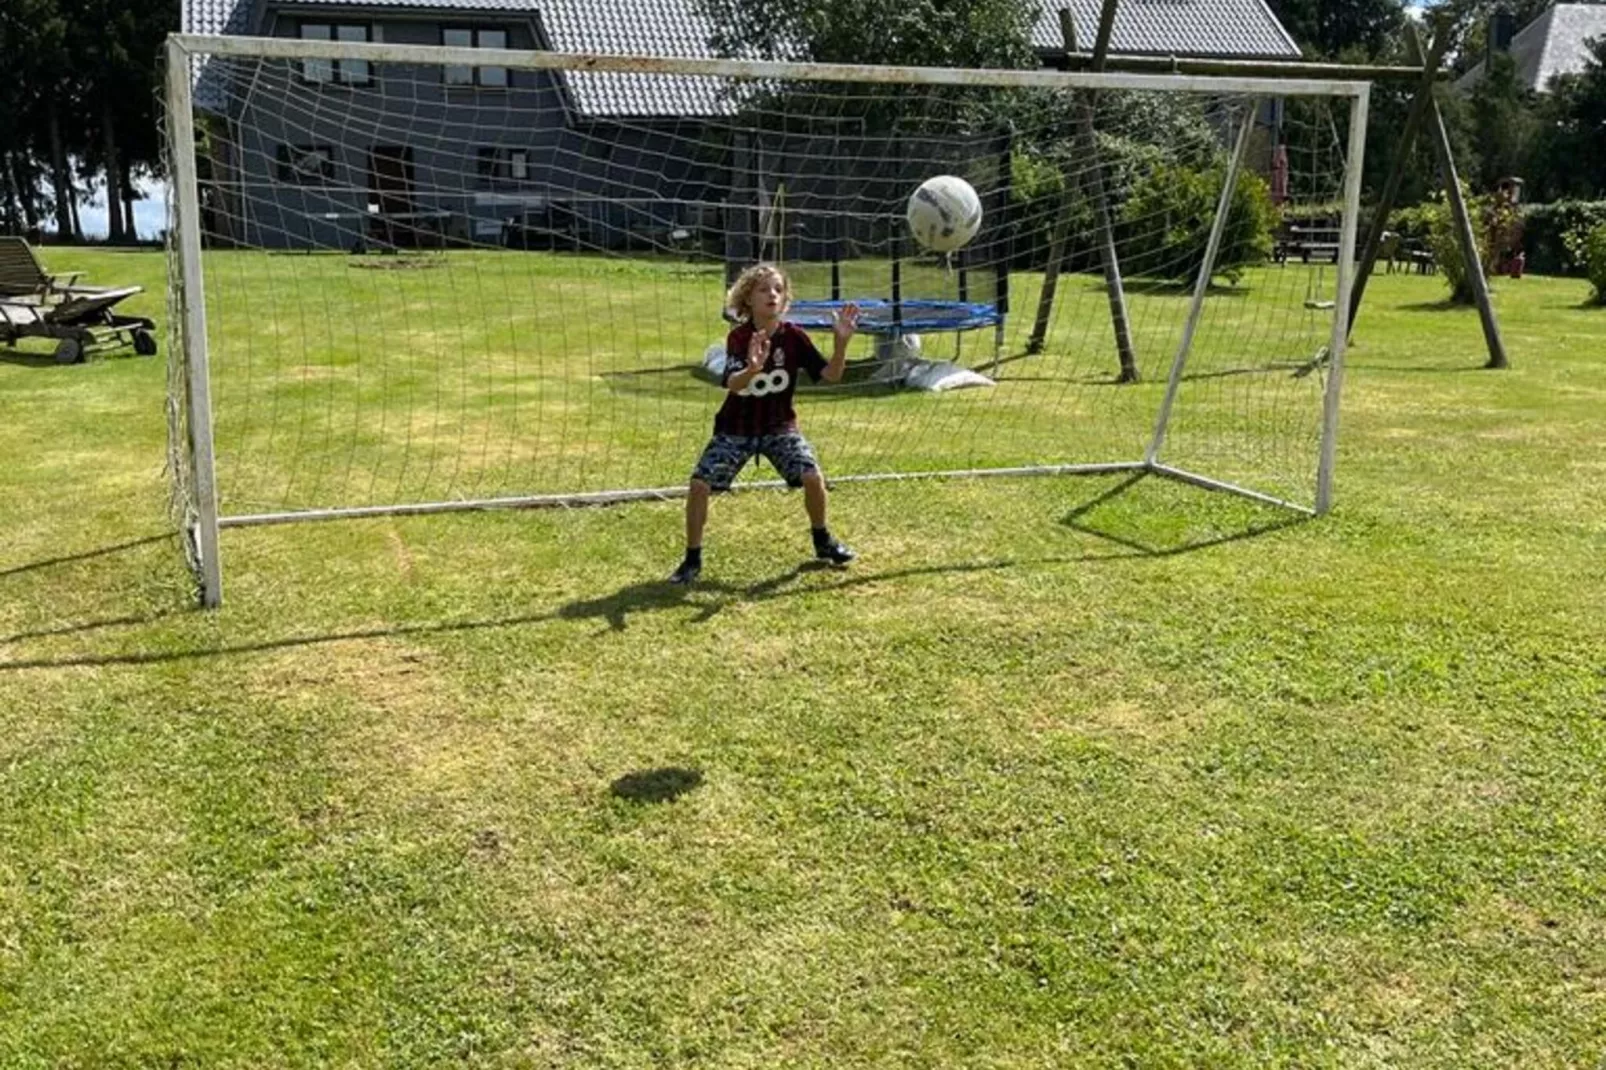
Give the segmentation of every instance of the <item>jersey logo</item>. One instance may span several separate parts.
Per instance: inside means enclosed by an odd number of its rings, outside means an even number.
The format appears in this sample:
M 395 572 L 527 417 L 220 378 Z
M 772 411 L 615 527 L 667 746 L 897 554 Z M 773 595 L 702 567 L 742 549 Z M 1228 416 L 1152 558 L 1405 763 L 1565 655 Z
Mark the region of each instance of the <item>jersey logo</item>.
M 790 377 L 786 368 L 777 368 L 771 371 L 757 375 L 743 390 L 739 392 L 739 396 L 760 397 L 784 391 L 790 383 Z

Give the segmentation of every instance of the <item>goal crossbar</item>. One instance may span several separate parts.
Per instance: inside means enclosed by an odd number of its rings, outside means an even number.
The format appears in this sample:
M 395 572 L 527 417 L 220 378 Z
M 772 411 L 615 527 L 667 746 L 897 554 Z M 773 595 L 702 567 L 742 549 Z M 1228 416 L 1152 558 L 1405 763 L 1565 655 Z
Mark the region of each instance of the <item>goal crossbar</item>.
M 190 55 L 297 60 L 347 58 L 364 61 L 436 65 L 497 66 L 515 69 L 731 77 L 743 79 L 859 83 L 863 84 L 1002 87 L 1072 90 L 1172 90 L 1193 88 L 1257 96 L 1318 96 L 1353 98 L 1367 95 L 1370 83 L 1351 79 L 1258 77 L 1040 70 L 946 68 L 703 58 L 674 58 L 618 54 L 306 40 L 292 38 L 174 34 L 168 40 Z

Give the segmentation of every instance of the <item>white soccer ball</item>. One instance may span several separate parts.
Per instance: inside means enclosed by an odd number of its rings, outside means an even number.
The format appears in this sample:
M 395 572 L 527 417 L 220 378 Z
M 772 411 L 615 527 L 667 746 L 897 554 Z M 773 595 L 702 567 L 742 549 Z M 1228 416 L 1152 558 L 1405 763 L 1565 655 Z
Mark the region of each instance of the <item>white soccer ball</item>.
M 959 249 L 973 239 L 979 229 L 982 217 L 982 206 L 975 189 L 963 179 L 952 175 L 940 175 L 924 181 L 908 200 L 907 220 L 914 237 L 921 246 L 934 252 L 945 253 Z

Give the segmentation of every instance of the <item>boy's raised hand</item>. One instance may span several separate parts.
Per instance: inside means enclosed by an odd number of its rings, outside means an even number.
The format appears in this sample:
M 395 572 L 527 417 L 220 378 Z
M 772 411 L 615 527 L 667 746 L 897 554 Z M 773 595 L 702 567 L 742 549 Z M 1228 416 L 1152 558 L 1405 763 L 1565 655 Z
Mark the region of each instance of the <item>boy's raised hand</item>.
M 833 335 L 838 342 L 845 344 L 853 335 L 856 331 L 860 311 L 858 305 L 853 302 L 849 302 L 838 311 L 833 313 Z
M 756 371 L 762 369 L 768 356 L 770 336 L 766 331 L 755 329 L 750 339 L 747 357 L 747 369 Z

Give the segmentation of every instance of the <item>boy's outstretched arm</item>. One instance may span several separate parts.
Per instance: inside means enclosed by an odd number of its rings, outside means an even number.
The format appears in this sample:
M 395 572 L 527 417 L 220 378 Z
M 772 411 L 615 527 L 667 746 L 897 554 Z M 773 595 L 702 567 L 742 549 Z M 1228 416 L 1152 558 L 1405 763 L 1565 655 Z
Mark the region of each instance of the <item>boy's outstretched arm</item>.
M 848 343 L 856 331 L 859 309 L 856 303 L 850 302 L 833 315 L 833 354 L 823 373 L 822 377 L 826 382 L 833 383 L 840 381 L 844 372 Z

